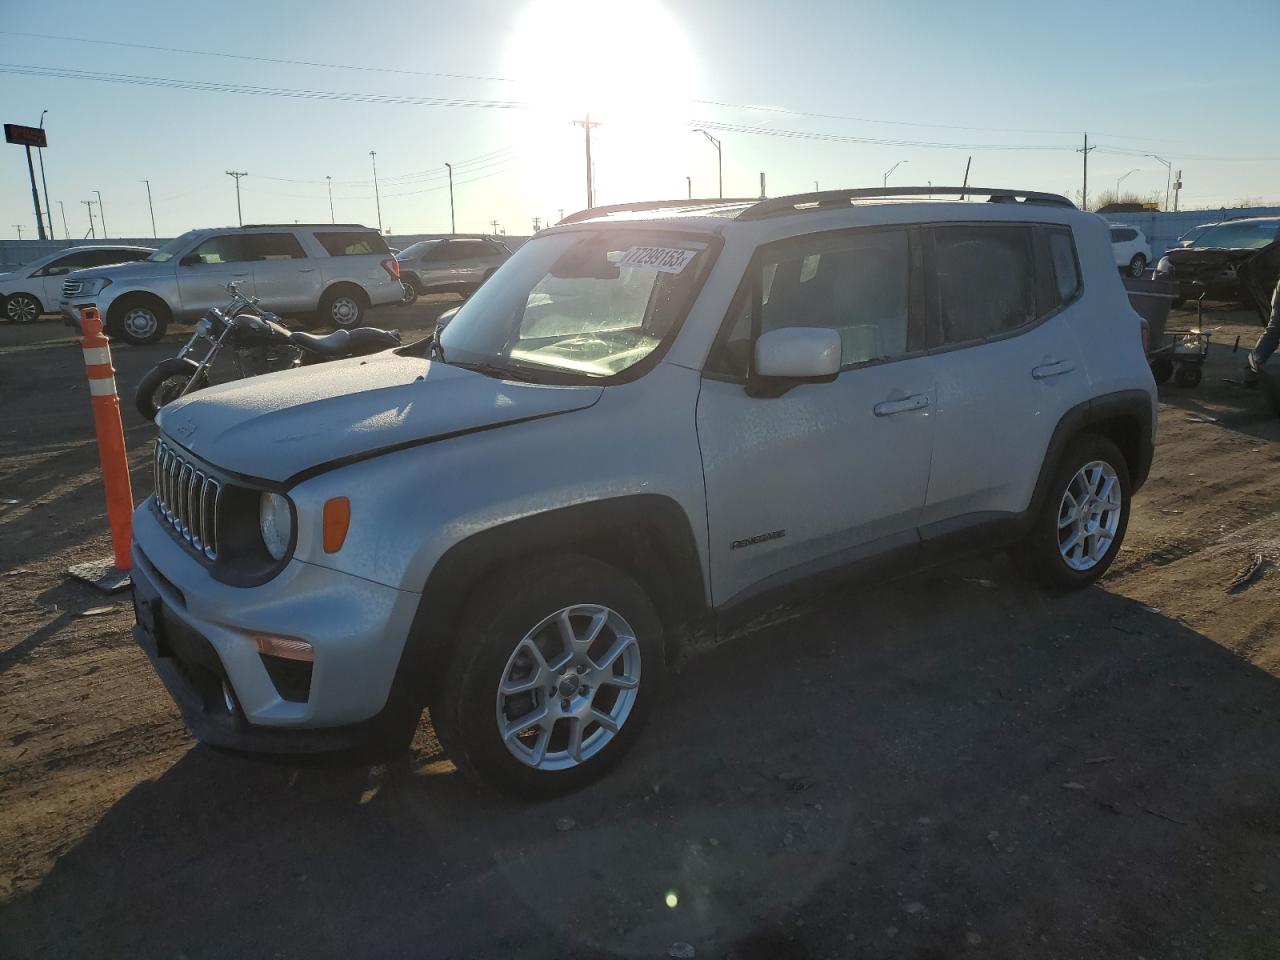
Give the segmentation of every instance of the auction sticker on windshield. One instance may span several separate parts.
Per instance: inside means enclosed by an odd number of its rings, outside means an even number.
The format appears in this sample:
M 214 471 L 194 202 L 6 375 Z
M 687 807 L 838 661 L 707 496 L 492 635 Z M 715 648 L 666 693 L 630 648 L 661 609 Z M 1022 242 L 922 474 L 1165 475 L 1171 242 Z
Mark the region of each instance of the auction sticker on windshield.
M 645 246 L 636 246 L 628 249 L 618 262 L 618 266 L 624 266 L 653 269 L 662 272 L 676 274 L 681 273 L 697 254 L 698 250 Z

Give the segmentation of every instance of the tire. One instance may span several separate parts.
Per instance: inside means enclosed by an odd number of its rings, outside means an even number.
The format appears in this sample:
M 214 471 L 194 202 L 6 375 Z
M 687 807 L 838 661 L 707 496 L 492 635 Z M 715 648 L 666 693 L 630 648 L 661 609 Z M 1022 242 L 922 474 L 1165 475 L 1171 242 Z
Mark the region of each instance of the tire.
M 1202 379 L 1202 365 L 1198 363 L 1180 363 L 1173 374 L 1173 382 L 1175 386 L 1189 389 L 1198 386 Z
M 176 398 L 179 391 L 196 373 L 199 364 L 188 358 L 169 358 L 162 361 L 150 370 L 139 383 L 134 394 L 135 406 L 141 416 L 148 421 L 154 421 L 159 409 Z M 192 387 L 192 391 L 205 388 L 209 384 L 207 369 L 199 374 L 199 381 Z
M 1128 265 L 1128 273 L 1130 277 L 1138 278 L 1141 277 L 1147 266 L 1147 257 L 1139 252 L 1133 256 Z
M 407 280 L 402 280 L 402 296 L 399 302 L 399 306 L 409 306 L 414 304 L 417 300 L 418 294 L 412 283 Z
M 1159 357 L 1152 360 L 1150 366 L 1155 381 L 1158 385 L 1166 383 L 1173 374 L 1174 367 L 1172 361 L 1165 357 Z
M 126 296 L 112 306 L 109 322 L 112 334 L 133 345 L 144 345 L 156 342 L 162 338 L 170 321 L 169 309 L 162 302 L 148 296 Z
M 4 317 L 13 323 L 33 323 L 39 318 L 43 311 L 41 304 L 34 296 L 24 293 L 15 293 L 6 298 L 4 304 Z
M 349 329 L 361 326 L 364 320 L 367 307 L 363 294 L 352 288 L 340 286 L 325 293 L 320 305 L 320 313 L 323 319 L 342 329 Z
M 610 565 L 589 558 L 564 554 L 519 566 L 474 597 L 455 632 L 457 647 L 430 715 L 442 745 L 462 775 L 522 798 L 553 796 L 579 788 L 608 772 L 634 742 L 660 694 L 664 663 L 663 628 L 654 606 L 638 583 Z M 567 648 L 558 619 L 564 614 L 578 639 L 601 618 L 598 634 L 579 662 L 555 663 Z M 549 719 L 504 738 L 498 725 L 549 710 Z M 595 667 L 607 651 L 614 651 L 623 648 L 606 670 Z M 612 718 L 616 733 L 594 719 L 593 710 Z M 638 681 L 634 686 L 622 687 L 601 679 L 605 676 Z M 499 689 L 503 681 L 531 688 L 504 694 Z M 571 753 L 572 733 L 576 727 L 580 741 L 577 761 Z M 534 650 L 550 668 L 539 668 Z
M 1092 584 L 1106 572 L 1122 545 L 1130 512 L 1131 486 L 1128 467 L 1120 451 L 1112 441 L 1098 434 L 1083 433 L 1069 443 L 1053 473 L 1044 501 L 1026 537 L 1009 552 L 1016 568 L 1042 587 L 1056 591 L 1078 590 Z M 1105 500 L 1115 503 L 1111 490 L 1118 489 L 1119 504 L 1109 510 L 1095 500 L 1086 502 L 1092 515 L 1079 524 L 1062 525 L 1059 518 L 1069 513 L 1068 492 L 1076 499 L 1083 492 L 1082 477 L 1088 471 L 1088 480 L 1095 476 L 1099 481 L 1092 486 L 1093 495 L 1105 490 Z M 1091 526 L 1104 534 L 1096 537 L 1087 533 L 1081 539 L 1084 543 L 1064 549 L 1074 536 Z M 1100 556 L 1093 556 L 1095 542 L 1101 546 Z

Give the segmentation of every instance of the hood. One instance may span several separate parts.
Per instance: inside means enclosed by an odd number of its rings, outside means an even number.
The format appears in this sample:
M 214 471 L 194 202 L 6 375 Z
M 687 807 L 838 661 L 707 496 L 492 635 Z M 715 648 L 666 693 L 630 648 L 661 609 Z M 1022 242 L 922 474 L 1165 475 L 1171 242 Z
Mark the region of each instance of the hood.
M 171 275 L 175 268 L 175 260 L 165 262 L 137 261 L 98 267 L 85 268 L 69 272 L 64 278 L 110 277 L 113 281 L 121 279 L 140 279 L 148 277 Z
M 156 421 L 163 433 L 213 466 L 254 478 L 282 482 L 308 470 L 458 434 L 563 413 L 592 406 L 604 391 L 599 386 L 555 386 L 512 382 L 417 357 L 388 353 L 310 366 L 207 388 L 163 408 Z
M 1256 255 L 1238 266 L 1238 275 L 1242 288 L 1248 295 L 1265 323 L 1269 320 L 1271 308 L 1271 302 L 1280 281 L 1280 240 L 1257 251 Z

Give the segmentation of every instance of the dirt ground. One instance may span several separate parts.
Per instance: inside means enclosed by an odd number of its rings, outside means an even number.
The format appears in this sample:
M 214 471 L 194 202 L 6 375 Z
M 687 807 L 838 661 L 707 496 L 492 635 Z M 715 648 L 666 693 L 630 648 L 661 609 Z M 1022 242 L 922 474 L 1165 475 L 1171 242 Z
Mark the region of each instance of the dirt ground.
M 1201 387 L 1162 389 L 1160 436 L 1153 476 L 1136 501 L 1125 547 L 1103 585 L 1072 597 L 1047 597 L 1025 586 L 1002 558 L 950 567 L 871 589 L 841 591 L 790 612 L 789 618 L 695 657 L 669 682 L 664 704 L 632 756 L 603 783 L 558 801 L 521 806 L 460 784 L 424 726 L 411 755 L 390 765 L 339 768 L 233 758 L 196 746 L 130 635 L 130 603 L 67 581 L 67 565 L 109 553 L 89 402 L 79 350 L 56 323 L 0 328 L 0 874 L 0 957 L 666 957 L 689 943 L 700 957 L 764 958 L 887 957 L 1274 958 L 1280 951 L 1280 483 L 1280 424 L 1257 395 L 1222 381 L 1240 366 L 1230 344 L 1258 333 L 1248 313 L 1211 312 L 1216 340 Z M 147 495 L 151 426 L 125 416 L 137 498 Z M 175 344 L 115 351 L 122 392 Z M 383 325 L 427 324 L 439 304 L 382 315 Z M 1260 554 L 1263 573 L 1236 593 L 1227 587 Z

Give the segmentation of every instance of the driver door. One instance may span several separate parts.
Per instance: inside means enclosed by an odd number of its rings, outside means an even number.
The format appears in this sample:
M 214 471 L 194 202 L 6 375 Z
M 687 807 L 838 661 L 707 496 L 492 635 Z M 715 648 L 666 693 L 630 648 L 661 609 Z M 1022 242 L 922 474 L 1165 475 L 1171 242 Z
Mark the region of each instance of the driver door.
M 233 233 L 209 236 L 193 250 L 182 257 L 177 268 L 177 278 L 183 316 L 187 318 L 200 316 L 212 307 L 225 305 L 231 297 L 225 286 L 232 281 L 236 281 L 242 294 L 247 297 L 256 296 L 251 268 L 241 235 Z
M 911 563 L 918 549 L 917 523 L 926 498 L 933 440 L 934 360 L 926 354 L 919 230 L 908 228 L 876 228 L 802 237 L 766 246 L 756 257 L 727 325 L 705 368 L 696 414 L 706 490 L 713 598 L 718 607 L 744 599 L 760 590 L 865 561 Z M 834 328 L 841 336 L 841 371 L 833 382 L 795 385 L 778 396 L 747 391 L 754 342 L 762 333 L 788 326 Z

